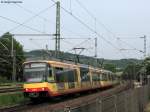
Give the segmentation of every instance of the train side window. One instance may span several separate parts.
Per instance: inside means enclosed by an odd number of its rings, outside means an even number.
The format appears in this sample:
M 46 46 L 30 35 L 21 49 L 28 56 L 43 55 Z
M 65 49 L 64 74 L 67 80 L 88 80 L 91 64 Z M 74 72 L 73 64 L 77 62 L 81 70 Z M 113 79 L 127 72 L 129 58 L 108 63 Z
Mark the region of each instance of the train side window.
M 81 67 L 80 69 L 80 73 L 81 81 L 90 81 L 89 70 L 90 69 Z
M 48 73 L 47 77 L 47 81 L 50 82 L 54 82 L 55 80 L 53 74 L 53 68 L 49 66 L 48 67 L 48 72 L 46 73 Z
M 102 76 L 103 81 L 107 81 L 107 74 L 105 73 L 103 73 Z
M 109 81 L 109 73 L 107 73 L 107 79 L 105 80 Z
M 100 80 L 99 75 L 98 73 L 94 72 L 92 74 L 92 80 L 95 81 L 99 81 Z
M 102 72 L 101 76 L 101 80 L 104 81 L 104 74 Z
M 55 67 L 55 72 L 63 71 L 63 68 L 59 67 Z
M 112 80 L 114 80 L 114 75 L 112 75 Z
M 110 79 L 110 74 L 108 72 L 107 77 L 107 81 L 111 80 Z
M 76 80 L 75 70 L 72 69 L 65 72 L 68 74 L 66 74 L 67 76 L 67 81 L 70 82 L 75 82 Z
M 64 82 L 75 82 L 77 78 L 76 77 L 76 71 L 74 69 L 64 68 L 55 68 L 55 72 L 56 80 L 57 83 Z
M 112 80 L 111 75 L 110 73 L 109 75 L 109 80 L 111 81 Z
M 111 79 L 113 82 L 113 75 L 111 75 Z
M 56 82 L 59 82 L 57 83 L 61 82 L 65 82 L 66 80 L 66 78 L 64 74 L 65 74 L 63 70 L 63 68 L 57 67 L 55 67 L 54 69 L 55 79 L 56 77 Z
M 50 68 L 48 69 L 48 73 L 49 75 L 47 76 L 52 77 L 52 69 Z
M 102 81 L 103 80 L 102 75 L 104 74 L 100 73 L 99 76 L 100 81 Z

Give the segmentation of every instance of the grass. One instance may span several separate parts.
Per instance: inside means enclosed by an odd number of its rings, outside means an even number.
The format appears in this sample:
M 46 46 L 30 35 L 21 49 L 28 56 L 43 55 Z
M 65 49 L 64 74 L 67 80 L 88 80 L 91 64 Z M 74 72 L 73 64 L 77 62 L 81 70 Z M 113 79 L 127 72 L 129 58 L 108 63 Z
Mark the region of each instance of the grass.
M 22 103 L 25 101 L 28 101 L 26 100 L 28 99 L 24 98 L 23 93 L 19 92 L 15 93 L 10 93 L 4 94 L 0 94 L 0 108 L 1 108 L 14 105 Z

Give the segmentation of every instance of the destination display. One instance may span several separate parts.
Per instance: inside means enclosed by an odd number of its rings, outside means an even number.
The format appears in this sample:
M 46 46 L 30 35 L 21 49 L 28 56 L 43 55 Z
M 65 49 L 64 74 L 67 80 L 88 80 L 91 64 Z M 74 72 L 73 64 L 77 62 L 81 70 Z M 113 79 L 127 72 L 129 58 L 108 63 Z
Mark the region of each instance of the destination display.
M 46 63 L 27 63 L 29 64 L 25 64 L 25 68 L 35 68 L 42 67 L 46 67 Z

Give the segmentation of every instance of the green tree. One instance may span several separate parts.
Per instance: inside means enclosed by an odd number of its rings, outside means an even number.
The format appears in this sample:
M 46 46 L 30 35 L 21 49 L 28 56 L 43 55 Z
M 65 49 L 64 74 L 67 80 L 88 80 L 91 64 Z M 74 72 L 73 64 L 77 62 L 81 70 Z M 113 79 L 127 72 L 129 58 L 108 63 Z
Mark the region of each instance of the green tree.
M 108 64 L 104 64 L 104 69 L 109 70 L 113 72 L 116 72 L 116 66 L 114 64 L 106 63 Z
M 144 64 L 146 71 L 146 75 L 150 75 L 150 57 L 148 57 L 144 60 Z
M 13 38 L 12 34 L 11 34 L 8 32 L 6 33 L 2 36 L 0 38 L 0 76 L 3 77 L 8 78 L 6 79 L 11 80 L 12 78 L 12 69 L 13 59 L 11 54 L 12 50 L 12 38 L 13 40 L 14 52 L 16 55 L 16 72 L 17 78 L 21 77 L 20 73 L 22 69 L 21 67 L 23 62 L 25 59 L 22 45 Z
M 143 65 L 141 64 L 130 63 L 124 70 L 122 76 L 123 74 L 123 78 L 128 79 L 135 80 L 139 80 L 139 76 L 141 72 Z

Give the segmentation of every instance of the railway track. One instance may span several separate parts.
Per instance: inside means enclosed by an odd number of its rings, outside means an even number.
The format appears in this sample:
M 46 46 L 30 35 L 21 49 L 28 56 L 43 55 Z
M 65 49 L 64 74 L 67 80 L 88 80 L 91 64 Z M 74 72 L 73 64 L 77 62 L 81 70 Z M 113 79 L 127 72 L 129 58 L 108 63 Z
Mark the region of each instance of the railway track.
M 20 105 L 8 108 L 2 109 L 0 109 L 0 112 L 34 112 L 32 111 L 39 112 L 56 112 L 60 110 L 64 110 L 66 111 L 67 109 L 74 108 L 81 106 L 81 105 L 90 103 L 94 101 L 99 97 L 105 98 L 108 97 L 112 96 L 112 95 L 120 93 L 130 88 L 131 87 L 127 84 L 123 84 L 125 85 L 121 85 L 117 86 L 114 88 L 100 92 L 96 93 L 94 93 L 87 95 L 81 96 L 74 98 L 66 99 L 59 101 L 51 101 L 44 103 L 34 104 L 34 105 L 32 104 Z
M 24 109 L 29 108 L 33 103 L 31 101 L 27 101 L 25 102 L 21 102 L 23 103 L 12 106 L 1 108 L 0 107 L 0 112 L 14 112 L 18 111 L 18 112 L 23 110 Z
M 20 86 L 21 87 L 10 87 L 4 88 L 0 88 L 0 93 L 4 93 L 15 92 L 19 92 L 23 90 L 24 89 Z

